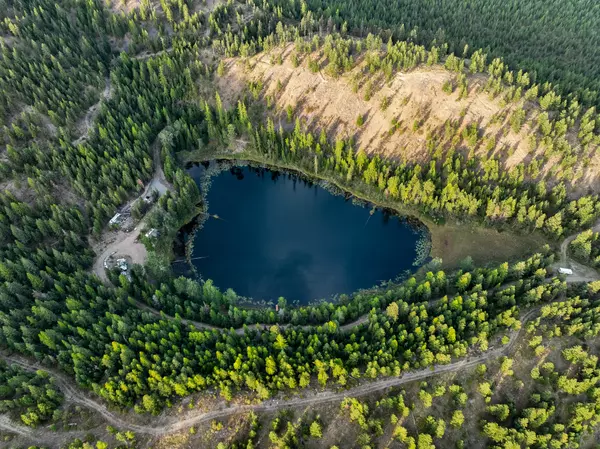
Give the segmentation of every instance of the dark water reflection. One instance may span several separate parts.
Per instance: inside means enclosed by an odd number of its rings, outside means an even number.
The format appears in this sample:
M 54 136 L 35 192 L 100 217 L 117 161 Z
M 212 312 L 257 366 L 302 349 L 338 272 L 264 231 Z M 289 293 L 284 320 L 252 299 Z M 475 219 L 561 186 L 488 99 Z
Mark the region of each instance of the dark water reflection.
M 222 289 L 231 287 L 240 295 L 257 299 L 272 300 L 282 296 L 291 301 L 307 302 L 370 287 L 384 280 L 392 279 L 406 270 L 415 271 L 416 243 L 424 232 L 386 211 L 377 210 L 371 215 L 371 208 L 356 206 L 342 196 L 332 194 L 295 176 L 261 168 L 235 167 L 213 177 L 207 196 L 211 216 L 194 236 L 193 264 L 204 279 L 211 279 Z M 204 170 L 204 166 L 195 166 L 188 171 L 200 186 Z

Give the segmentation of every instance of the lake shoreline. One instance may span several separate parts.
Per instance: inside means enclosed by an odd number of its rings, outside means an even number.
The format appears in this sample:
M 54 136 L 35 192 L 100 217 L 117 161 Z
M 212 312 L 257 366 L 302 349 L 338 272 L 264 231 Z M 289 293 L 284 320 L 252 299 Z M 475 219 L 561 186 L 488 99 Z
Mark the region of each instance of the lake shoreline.
M 202 261 L 194 263 L 193 260 L 201 259 L 194 251 L 195 243 L 198 239 L 197 233 L 201 230 L 207 218 L 212 221 L 209 217 L 224 220 L 219 215 L 215 215 L 207 198 L 213 186 L 213 181 L 228 170 L 232 172 L 234 167 L 240 167 L 245 174 L 256 173 L 262 179 L 267 172 L 274 180 L 290 179 L 293 183 L 295 192 L 297 186 L 296 181 L 301 181 L 310 189 L 322 189 L 334 197 L 344 198 L 344 202 L 334 201 L 339 207 L 347 209 L 348 206 L 340 206 L 352 200 L 350 207 L 359 206 L 362 214 L 371 209 L 367 216 L 366 222 L 345 223 L 335 228 L 344 231 L 347 227 L 364 228 L 374 214 L 384 218 L 384 223 L 392 219 L 401 226 L 397 231 L 389 227 L 382 235 L 392 232 L 400 232 L 401 239 L 388 236 L 386 241 L 382 242 L 378 251 L 366 253 L 372 257 L 379 252 L 389 252 L 391 247 L 396 246 L 406 248 L 410 245 L 410 253 L 406 253 L 405 249 L 395 254 L 396 262 L 387 264 L 385 271 L 390 272 L 390 266 L 399 266 L 398 270 L 387 276 L 378 276 L 377 280 L 353 286 L 350 290 L 334 290 L 331 295 L 320 295 L 299 301 L 303 304 L 312 304 L 324 301 L 335 302 L 341 294 L 352 295 L 355 291 L 368 289 L 379 286 L 383 282 L 397 282 L 408 274 L 412 274 L 430 260 L 431 237 L 428 227 L 414 215 L 405 215 L 393 208 L 378 204 L 360 197 L 329 180 L 309 175 L 301 170 L 297 170 L 290 167 L 281 167 L 259 161 L 240 158 L 216 157 L 209 161 L 189 161 L 185 166 L 189 175 L 193 177 L 200 189 L 204 199 L 203 212 L 197 215 L 194 219 L 181 229 L 187 228 L 186 258 L 204 277 L 213 279 L 216 285 L 224 289 L 232 286 L 230 282 L 225 283 L 216 281 L 214 276 L 203 273 L 196 265 L 202 265 Z M 325 215 L 322 220 L 312 217 L 310 223 L 305 223 L 302 229 L 308 225 L 317 226 L 322 222 L 324 226 L 332 218 Z M 247 302 L 256 304 L 265 304 L 264 297 L 260 296 Z M 353 245 L 347 245 L 346 251 L 353 251 L 356 244 L 361 247 L 360 242 L 353 241 Z M 320 230 L 311 234 L 310 240 L 319 238 L 322 234 Z M 310 257 L 314 254 L 319 255 L 319 249 L 314 247 Z M 368 264 L 360 274 L 364 271 L 368 272 L 373 268 Z M 246 293 L 235 288 L 236 293 L 242 295 Z M 408 232 L 413 236 L 409 238 L 401 232 Z M 289 278 L 289 283 L 293 284 L 296 278 Z M 282 241 L 275 246 L 285 246 Z M 293 206 L 289 212 L 293 212 L 297 206 Z M 267 297 L 271 302 L 277 298 Z M 208 257 L 203 251 L 202 258 Z M 226 225 L 220 221 L 221 227 Z M 344 258 L 345 264 L 350 263 Z M 411 253 L 410 260 L 406 258 Z M 377 258 L 373 263 L 377 265 Z M 212 264 L 216 263 L 213 257 Z M 330 263 L 335 266 L 340 264 Z M 378 235 L 383 231 L 377 231 Z M 263 180 L 267 180 L 266 175 Z M 216 202 L 213 197 L 212 202 Z
M 195 163 L 202 160 L 211 160 L 222 159 L 236 161 L 246 161 L 273 168 L 280 171 L 287 170 L 301 174 L 309 178 L 318 179 L 329 183 L 361 200 L 369 202 L 379 207 L 392 209 L 401 215 L 414 217 L 426 226 L 431 238 L 430 258 L 442 260 L 441 267 L 447 270 L 457 269 L 466 257 L 470 257 L 477 265 L 515 260 L 535 251 L 545 244 L 554 245 L 539 232 L 524 233 L 515 231 L 509 226 L 487 226 L 479 221 L 469 220 L 444 219 L 436 220 L 417 208 L 383 198 L 341 182 L 327 175 L 308 173 L 302 168 L 279 160 L 274 161 L 252 151 L 247 150 L 235 153 L 206 149 L 192 151 L 180 154 L 180 162 L 184 165 Z

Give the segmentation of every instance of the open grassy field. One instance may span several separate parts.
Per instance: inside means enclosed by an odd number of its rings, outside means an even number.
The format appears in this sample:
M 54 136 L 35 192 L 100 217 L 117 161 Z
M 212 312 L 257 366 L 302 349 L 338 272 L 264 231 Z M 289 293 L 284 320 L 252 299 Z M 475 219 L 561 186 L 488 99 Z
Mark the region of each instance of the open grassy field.
M 467 223 L 461 224 L 448 222 L 442 226 L 428 221 L 427 225 L 430 231 L 432 242 L 431 257 L 442 258 L 444 267 L 448 269 L 457 267 L 462 260 L 469 256 L 478 264 L 507 261 L 535 251 L 548 242 L 543 235 L 536 233 L 526 234 L 515 232 L 511 230 L 500 230 Z

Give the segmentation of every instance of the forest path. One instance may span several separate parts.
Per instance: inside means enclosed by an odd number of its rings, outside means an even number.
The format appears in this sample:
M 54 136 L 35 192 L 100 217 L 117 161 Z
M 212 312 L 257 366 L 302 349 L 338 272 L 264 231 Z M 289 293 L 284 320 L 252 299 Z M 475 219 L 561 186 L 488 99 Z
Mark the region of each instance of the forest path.
M 276 326 L 281 330 L 285 330 L 289 328 L 294 327 L 304 330 L 309 330 L 319 326 L 323 326 L 325 323 L 319 324 L 295 325 L 290 323 L 284 324 L 269 324 L 259 323 L 238 328 L 225 328 L 183 318 L 176 318 L 158 310 L 139 301 L 135 301 L 136 307 L 148 312 L 157 317 L 174 320 L 177 319 L 183 324 L 192 326 L 199 330 L 216 330 L 226 332 L 233 330 L 238 335 L 243 335 L 246 329 L 267 329 L 272 326 Z M 338 331 L 345 332 L 367 322 L 370 315 L 366 314 L 353 321 L 338 327 Z
M 288 400 L 274 398 L 257 405 L 229 405 L 225 403 L 209 413 L 193 409 L 184 417 L 162 414 L 155 418 L 153 424 L 135 424 L 135 420 L 142 418 L 111 411 L 99 400 L 92 399 L 82 391 L 73 387 L 73 380 L 59 371 L 43 367 L 39 364 L 20 356 L 0 354 L 0 357 L 10 363 L 16 364 L 28 370 L 44 370 L 56 377 L 56 382 L 65 395 L 66 400 L 85 406 L 96 411 L 112 425 L 122 430 L 129 430 L 141 434 L 158 437 L 181 431 L 198 424 L 232 415 L 251 411 L 258 412 L 270 412 L 285 408 L 305 407 L 335 401 L 340 401 L 347 397 L 358 397 L 444 373 L 457 371 L 473 367 L 490 359 L 509 354 L 524 331 L 527 323 L 539 310 L 541 305 L 530 310 L 521 317 L 521 329 L 511 332 L 509 343 L 475 356 L 471 356 L 446 365 L 435 365 L 431 367 L 405 373 L 399 377 L 383 378 L 342 391 L 327 391 L 317 392 L 309 397 L 299 397 Z M 57 433 L 41 429 L 31 430 L 13 423 L 5 416 L 0 418 L 0 428 L 21 434 L 26 431 L 29 438 L 44 443 L 50 436 L 55 437 Z M 61 432 L 65 436 L 72 436 L 77 432 Z
M 173 51 L 173 47 L 169 47 L 169 48 L 152 53 L 150 52 L 145 52 L 134 56 L 130 56 L 131 58 L 132 59 L 143 60 L 162 55 L 162 54 L 169 53 Z
M 76 126 L 80 137 L 79 137 L 71 143 L 75 146 L 85 141 L 89 136 L 89 132 L 92 126 L 94 119 L 98 112 L 100 105 L 111 97 L 112 93 L 112 86 L 110 77 L 107 77 L 105 81 L 105 87 L 102 93 L 102 95 L 98 102 L 89 107 L 85 115 Z M 155 53 L 145 53 L 131 57 L 133 59 L 144 60 L 152 57 L 159 56 L 165 53 L 169 53 L 174 49 L 171 47 Z
M 246 329 L 269 330 L 272 326 L 276 326 L 281 330 L 286 330 L 293 327 L 306 331 L 320 326 L 324 326 L 326 323 L 300 325 L 296 325 L 291 323 L 282 324 L 258 323 L 236 328 L 226 328 L 201 322 L 180 317 L 175 317 L 146 304 L 136 300 L 135 303 L 136 307 L 162 319 L 178 320 L 185 325 L 190 325 L 201 331 L 208 330 L 215 330 L 224 332 L 228 332 L 232 330 L 238 335 L 243 335 Z M 355 320 L 338 327 L 339 332 L 346 332 L 369 321 L 369 313 L 360 316 Z M 564 282 L 569 283 L 587 282 L 589 280 L 581 280 L 581 276 L 567 276 Z M 519 281 L 510 281 L 495 287 L 494 291 L 502 290 L 516 284 Z M 428 301 L 430 305 L 438 301 L 438 299 Z M 547 278 L 544 283 L 550 282 L 553 278 Z M 589 271 L 591 268 L 581 265 Z
M 561 242 L 560 249 L 560 261 L 552 265 L 557 269 L 561 267 L 573 269 L 573 274 L 567 276 L 567 282 L 571 283 L 580 282 L 591 282 L 600 280 L 600 274 L 592 267 L 579 263 L 568 256 L 568 248 L 570 243 L 580 234 L 575 232 L 575 234 L 568 236 Z M 595 232 L 600 232 L 600 219 L 590 228 Z
M 94 119 L 98 112 L 100 106 L 102 102 L 106 101 L 111 97 L 112 91 L 112 85 L 109 77 L 106 77 L 106 83 L 105 88 L 99 101 L 90 107 L 83 118 L 77 126 L 78 133 L 81 136 L 71 143 L 75 146 L 85 141 L 89 136 L 89 132 L 93 123 Z

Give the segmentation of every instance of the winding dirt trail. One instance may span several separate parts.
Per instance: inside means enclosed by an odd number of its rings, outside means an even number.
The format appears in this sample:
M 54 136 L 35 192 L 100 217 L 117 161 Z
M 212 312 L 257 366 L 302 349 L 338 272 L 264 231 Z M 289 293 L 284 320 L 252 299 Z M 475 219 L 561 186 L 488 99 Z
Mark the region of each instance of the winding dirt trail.
M 271 324 L 267 323 L 257 323 L 237 328 L 226 328 L 180 317 L 175 317 L 141 302 L 136 300 L 135 305 L 136 307 L 149 313 L 159 318 L 166 319 L 177 320 L 186 325 L 190 325 L 201 331 L 208 330 L 213 330 L 225 332 L 233 331 L 238 335 L 243 335 L 247 328 L 249 330 L 255 329 L 259 330 L 269 329 L 273 326 L 277 326 L 281 330 L 286 330 L 290 328 L 295 328 L 305 330 L 309 330 L 320 326 L 324 326 L 326 323 L 300 325 L 296 325 L 291 323 L 280 324 L 276 323 Z M 355 320 L 342 325 L 338 327 L 338 331 L 342 332 L 346 332 L 369 321 L 369 313 L 360 316 Z M 519 281 L 511 281 L 495 287 L 492 291 L 498 291 L 506 289 L 515 284 Z M 574 276 L 570 276 L 564 281 L 568 283 L 585 282 Z M 438 299 L 428 301 L 428 306 L 432 305 L 438 301 Z M 548 283 L 555 278 L 551 277 L 545 280 L 544 283 Z
M 24 426 L 15 423 L 9 419 L 7 415 L 2 415 L 0 418 L 0 429 L 1 429 L 17 434 L 21 436 L 30 437 L 33 430 Z
M 555 268 L 563 267 L 573 269 L 573 274 L 567 276 L 567 282 L 571 283 L 582 282 L 591 282 L 600 280 L 600 274 L 593 268 L 578 262 L 569 257 L 568 256 L 568 252 L 569 244 L 576 238 L 579 233 L 575 233 L 575 234 L 568 236 L 561 242 L 560 249 L 560 261 L 554 264 Z M 595 232 L 600 232 L 600 219 L 590 228 Z
M 186 416 L 169 416 L 164 413 L 155 418 L 153 424 L 139 424 L 134 422 L 134 417 L 109 410 L 103 403 L 90 397 L 82 391 L 73 387 L 73 380 L 59 371 L 47 368 L 20 356 L 2 354 L 0 357 L 27 370 L 43 370 L 53 374 L 67 401 L 82 405 L 96 411 L 110 424 L 122 430 L 130 430 L 138 434 L 158 437 L 174 433 L 211 420 L 251 411 L 258 412 L 270 412 L 285 408 L 305 407 L 335 401 L 340 401 L 347 397 L 356 397 L 363 396 L 440 374 L 457 371 L 473 367 L 492 358 L 496 358 L 510 353 L 521 335 L 525 330 L 525 324 L 540 310 L 539 306 L 528 311 L 521 319 L 522 326 L 518 331 L 511 333 L 509 343 L 478 355 L 465 358 L 446 365 L 436 365 L 432 367 L 405 373 L 399 377 L 385 378 L 370 382 L 366 382 L 353 388 L 338 392 L 326 390 L 307 397 L 299 397 L 288 400 L 274 398 L 257 405 L 229 405 L 224 403 L 211 412 L 189 411 Z M 41 429 L 32 430 L 14 423 L 4 416 L 0 420 L 0 428 L 43 442 L 49 434 L 55 437 L 56 433 Z M 66 437 L 73 437 L 78 431 L 68 431 L 60 433 Z
M 106 78 L 106 83 L 105 88 L 99 101 L 90 107 L 86 113 L 84 117 L 77 127 L 79 132 L 80 137 L 73 141 L 72 144 L 76 146 L 86 140 L 87 140 L 94 119 L 97 113 L 102 102 L 107 101 L 111 97 L 112 91 L 112 87 L 111 83 L 110 78 Z
M 143 60 L 148 59 L 152 57 L 156 57 L 166 53 L 169 53 L 173 51 L 173 47 L 169 47 L 169 48 L 152 53 L 148 52 L 141 53 L 137 55 L 133 56 L 130 56 L 131 59 Z
M 247 329 L 256 329 L 261 330 L 272 326 L 276 326 L 281 330 L 285 330 L 293 327 L 304 330 L 309 330 L 316 327 L 325 325 L 321 324 L 295 325 L 290 323 L 282 324 L 265 324 L 259 323 L 239 328 L 224 328 L 196 321 L 183 318 L 176 318 L 172 316 L 151 307 L 137 300 L 134 304 L 140 309 L 146 311 L 157 317 L 162 318 L 175 320 L 176 319 L 185 325 L 190 325 L 199 330 L 215 330 L 225 332 L 232 330 L 238 335 L 243 335 Z M 339 332 L 345 332 L 367 322 L 370 315 L 366 314 L 353 321 L 338 327 Z

